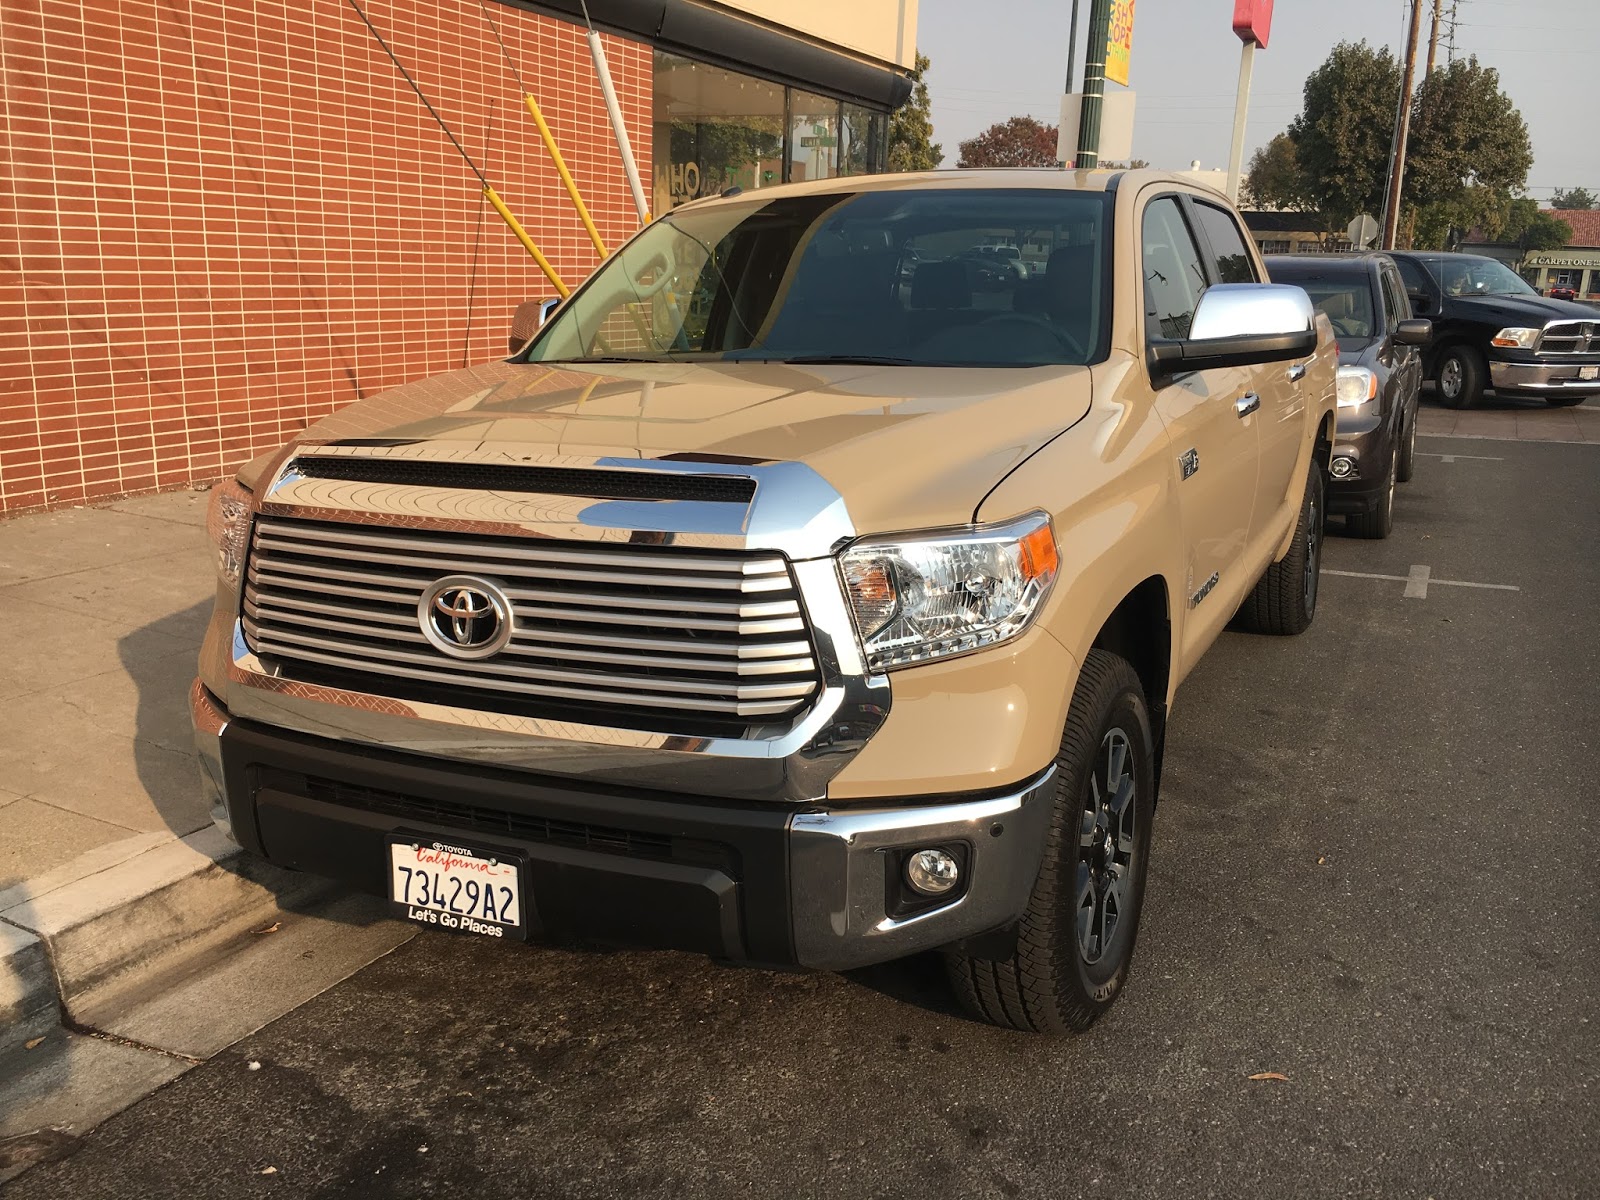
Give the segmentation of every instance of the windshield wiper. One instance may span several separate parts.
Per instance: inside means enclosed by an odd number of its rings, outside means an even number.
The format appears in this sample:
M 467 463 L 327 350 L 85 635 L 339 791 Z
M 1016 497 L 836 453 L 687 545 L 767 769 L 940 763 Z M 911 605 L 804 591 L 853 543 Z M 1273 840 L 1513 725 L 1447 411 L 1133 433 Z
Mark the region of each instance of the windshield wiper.
M 787 364 L 808 365 L 838 364 L 845 365 L 884 365 L 911 366 L 932 365 L 923 360 L 901 357 L 842 354 L 812 355 L 780 358 L 776 360 Z

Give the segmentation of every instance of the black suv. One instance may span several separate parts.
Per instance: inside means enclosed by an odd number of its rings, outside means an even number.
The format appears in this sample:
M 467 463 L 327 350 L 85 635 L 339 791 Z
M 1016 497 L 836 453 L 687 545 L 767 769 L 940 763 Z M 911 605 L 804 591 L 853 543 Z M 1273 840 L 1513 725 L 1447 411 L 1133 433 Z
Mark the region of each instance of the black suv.
M 1330 465 L 1327 511 L 1346 515 L 1348 531 L 1370 538 L 1386 538 L 1392 530 L 1396 483 L 1410 480 L 1414 469 L 1417 409 L 1423 372 L 1420 348 L 1427 345 L 1431 331 L 1428 319 L 1413 319 L 1401 279 L 1388 256 L 1379 254 L 1345 255 L 1268 255 L 1265 260 L 1271 281 L 1301 286 L 1317 310 L 1329 318 L 1339 346 L 1336 443 Z
M 1582 304 L 1545 298 L 1499 261 L 1478 255 L 1398 251 L 1390 253 L 1404 279 L 1413 310 L 1433 321 L 1434 340 L 1426 355 L 1426 373 L 1435 383 L 1440 401 L 1449 408 L 1466 408 L 1476 402 L 1487 385 L 1499 394 L 1537 396 L 1556 406 L 1574 405 L 1600 392 L 1600 311 Z

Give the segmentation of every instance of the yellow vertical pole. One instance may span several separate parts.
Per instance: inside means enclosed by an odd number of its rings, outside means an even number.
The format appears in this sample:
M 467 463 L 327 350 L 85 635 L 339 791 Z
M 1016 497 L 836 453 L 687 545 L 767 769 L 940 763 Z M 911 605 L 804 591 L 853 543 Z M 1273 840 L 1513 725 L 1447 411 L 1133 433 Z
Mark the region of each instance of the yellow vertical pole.
M 537 103 L 531 94 L 525 94 L 524 99 L 570 198 L 598 254 L 603 258 L 608 254 L 606 248 Z

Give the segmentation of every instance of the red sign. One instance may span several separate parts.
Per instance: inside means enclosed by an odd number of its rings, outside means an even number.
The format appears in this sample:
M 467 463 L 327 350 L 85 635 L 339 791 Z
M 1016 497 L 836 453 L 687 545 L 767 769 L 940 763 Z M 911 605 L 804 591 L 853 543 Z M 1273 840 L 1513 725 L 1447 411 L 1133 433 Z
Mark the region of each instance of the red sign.
M 1263 49 L 1267 46 L 1273 10 L 1273 0 L 1235 0 L 1232 28 L 1243 42 L 1253 42 Z

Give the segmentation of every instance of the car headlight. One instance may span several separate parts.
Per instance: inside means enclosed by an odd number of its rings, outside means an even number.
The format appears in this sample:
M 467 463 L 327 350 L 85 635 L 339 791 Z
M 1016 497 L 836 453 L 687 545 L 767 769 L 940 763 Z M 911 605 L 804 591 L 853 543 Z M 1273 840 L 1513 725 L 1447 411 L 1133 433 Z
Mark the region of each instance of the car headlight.
M 1351 366 L 1341 366 L 1337 372 L 1337 405 L 1342 408 L 1360 406 L 1375 398 L 1378 390 L 1377 378 L 1374 372 L 1366 368 Z
M 1004 642 L 1020 634 L 1037 614 L 1057 574 L 1059 558 L 1049 516 L 1039 511 L 1005 523 L 858 541 L 840 554 L 840 572 L 870 666 L 882 670 L 964 653 Z
M 237 584 L 243 567 L 250 524 L 252 493 L 235 479 L 230 479 L 212 488 L 207 515 L 207 532 L 217 553 L 218 572 L 225 583 Z
M 1509 327 L 1499 331 L 1491 340 L 1491 344 L 1501 347 L 1531 349 L 1536 345 L 1543 330 L 1534 328 L 1518 327 Z

